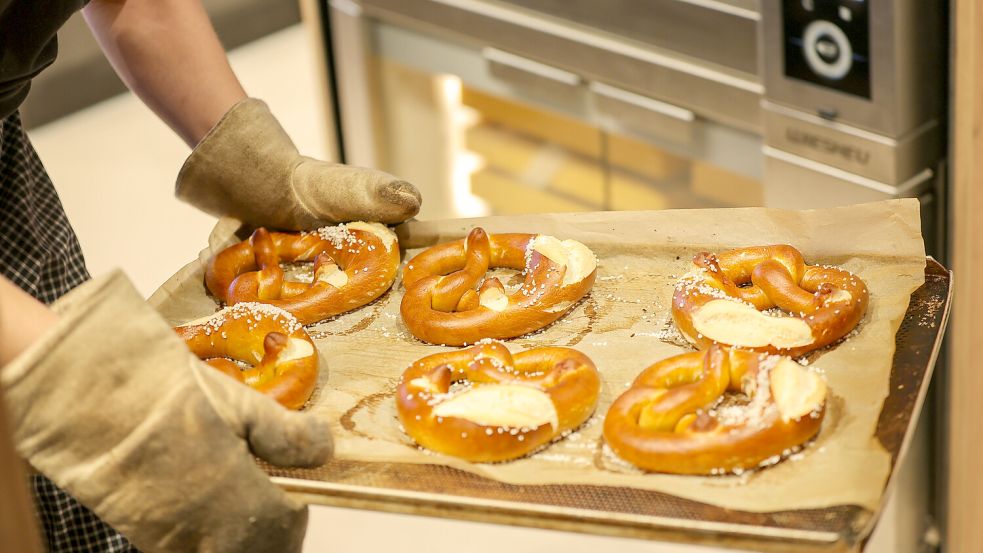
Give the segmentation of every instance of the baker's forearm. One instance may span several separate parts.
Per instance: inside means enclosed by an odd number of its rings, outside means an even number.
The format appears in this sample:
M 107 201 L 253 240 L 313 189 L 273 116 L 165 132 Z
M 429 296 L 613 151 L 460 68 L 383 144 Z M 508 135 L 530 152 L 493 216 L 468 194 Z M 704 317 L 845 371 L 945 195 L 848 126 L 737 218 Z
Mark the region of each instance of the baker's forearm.
M 245 98 L 246 94 L 230 67 L 225 53 L 199 0 L 92 0 L 83 11 L 85 18 L 105 53 L 124 82 L 160 117 L 190 145 L 194 146 L 235 103 Z
M 57 317 L 51 310 L 24 292 L 6 278 L 0 277 L 0 368 L 25 350 L 55 324 Z
M 421 199 L 418 191 L 408 182 L 379 171 L 323 162 L 302 156 L 274 116 L 260 100 L 249 100 L 230 67 L 200 0 L 91 0 L 83 13 L 120 77 L 137 94 L 194 149 L 178 176 L 175 191 L 179 198 L 215 215 L 236 217 L 254 225 L 296 230 L 307 230 L 334 223 L 363 220 L 394 224 L 404 221 L 418 213 Z

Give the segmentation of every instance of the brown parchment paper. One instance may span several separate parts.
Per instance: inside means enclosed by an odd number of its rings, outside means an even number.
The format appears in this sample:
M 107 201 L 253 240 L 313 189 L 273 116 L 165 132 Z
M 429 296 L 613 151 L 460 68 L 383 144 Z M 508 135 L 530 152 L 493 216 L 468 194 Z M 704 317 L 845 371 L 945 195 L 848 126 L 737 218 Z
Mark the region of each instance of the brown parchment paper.
M 590 296 L 559 322 L 541 332 L 508 342 L 513 351 L 545 345 L 572 346 L 591 356 L 604 379 L 600 404 L 593 418 L 575 433 L 531 456 L 508 463 L 474 464 L 419 449 L 399 430 L 393 396 L 394 386 L 403 369 L 419 357 L 449 349 L 421 343 L 408 334 L 399 317 L 402 282 L 379 300 L 359 310 L 309 327 L 328 366 L 307 409 L 332 420 L 338 457 L 357 460 L 444 464 L 512 484 L 574 483 L 633 487 L 655 490 L 723 507 L 751 511 L 771 511 L 853 504 L 877 511 L 890 469 L 890 457 L 873 435 L 881 405 L 887 393 L 896 333 L 912 292 L 924 281 L 925 253 L 920 231 L 918 202 L 914 200 L 896 200 L 832 209 L 797 211 L 759 208 L 509 216 L 462 220 L 410 222 L 398 228 L 405 262 L 427 246 L 462 237 L 478 224 L 490 232 L 532 232 L 580 240 L 594 250 L 599 260 L 597 281 Z M 669 306 L 675 280 L 689 269 L 694 253 L 770 243 L 790 243 L 801 250 L 810 264 L 836 264 L 861 276 L 871 291 L 870 310 L 854 335 L 834 348 L 809 356 L 809 364 L 825 373 L 832 396 L 821 432 L 805 449 L 772 467 L 738 475 L 703 477 L 645 474 L 620 461 L 603 445 L 601 420 L 608 406 L 645 366 L 690 348 L 671 341 Z M 204 289 L 200 264 L 194 261 L 165 283 L 149 301 L 174 325 L 212 313 L 218 306 Z M 210 250 L 232 243 L 237 221 L 221 221 L 210 238 Z

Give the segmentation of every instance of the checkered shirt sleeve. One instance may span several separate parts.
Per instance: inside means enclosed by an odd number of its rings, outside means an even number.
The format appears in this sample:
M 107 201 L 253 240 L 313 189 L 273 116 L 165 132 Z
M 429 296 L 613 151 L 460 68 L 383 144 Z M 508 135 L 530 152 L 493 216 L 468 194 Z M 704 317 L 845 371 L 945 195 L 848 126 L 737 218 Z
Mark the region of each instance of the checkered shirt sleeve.
M 85 265 L 81 249 L 54 188 L 41 162 L 22 128 L 17 112 L 0 121 L 0 273 L 36 298 L 48 304 L 90 278 Z M 124 537 L 102 521 L 97 516 L 43 476 L 34 475 L 32 481 L 38 516 L 50 553 L 132 553 L 137 551 Z

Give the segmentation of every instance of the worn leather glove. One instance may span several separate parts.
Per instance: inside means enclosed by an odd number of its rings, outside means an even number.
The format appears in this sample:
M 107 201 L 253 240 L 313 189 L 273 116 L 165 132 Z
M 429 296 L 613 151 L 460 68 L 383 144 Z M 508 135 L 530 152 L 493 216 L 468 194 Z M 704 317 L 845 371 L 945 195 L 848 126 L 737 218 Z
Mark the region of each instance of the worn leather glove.
M 324 162 L 301 155 L 264 102 L 254 99 L 246 99 L 233 106 L 195 148 L 178 175 L 176 189 L 177 197 L 215 216 L 230 216 L 254 225 L 293 230 L 308 230 L 329 224 L 359 220 L 393 224 L 405 221 L 418 213 L 421 201 L 420 194 L 413 185 L 381 171 Z
M 0 382 L 6 395 L 16 450 L 36 469 L 53 480 L 146 552 L 300 552 L 306 526 L 307 508 L 289 499 L 256 465 L 249 452 L 278 465 L 315 465 L 327 460 L 333 447 L 326 422 L 308 414 L 289 412 L 271 400 L 198 361 L 162 319 L 143 300 L 119 272 L 77 288 L 52 306 L 61 315 L 56 327 L 0 371 Z

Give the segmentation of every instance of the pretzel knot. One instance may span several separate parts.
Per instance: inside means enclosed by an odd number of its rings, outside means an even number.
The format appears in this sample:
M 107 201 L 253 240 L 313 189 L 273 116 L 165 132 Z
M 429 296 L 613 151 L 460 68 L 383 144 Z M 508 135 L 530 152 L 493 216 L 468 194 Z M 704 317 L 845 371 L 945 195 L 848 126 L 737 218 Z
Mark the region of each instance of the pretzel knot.
M 394 282 L 399 263 L 399 251 L 395 234 L 385 226 L 377 223 L 354 222 L 304 233 L 289 233 L 269 232 L 263 228 L 257 229 L 248 240 L 232 245 L 211 258 L 206 268 L 205 282 L 212 294 L 230 305 L 245 301 L 267 303 L 291 312 L 302 324 L 311 324 L 365 305 L 382 295 Z M 280 262 L 313 261 L 315 265 L 311 282 L 287 281 Z
M 852 331 L 864 316 L 869 300 L 868 290 L 863 281 L 851 273 L 835 267 L 806 265 L 799 251 L 789 245 L 774 245 L 730 250 L 717 256 L 705 252 L 695 255 L 696 270 L 681 279 L 673 292 L 672 317 L 686 339 L 701 349 L 716 343 L 771 353 L 799 356 L 833 343 Z M 787 316 L 770 316 L 760 312 L 777 307 Z
M 501 342 L 486 340 L 472 347 L 428 356 L 414 363 L 403 373 L 396 395 L 397 410 L 405 432 L 419 444 L 431 450 L 477 462 L 491 462 L 509 460 L 526 455 L 554 439 L 567 434 L 588 419 L 596 407 L 601 381 L 595 366 L 589 358 L 574 349 L 558 347 L 535 348 L 512 355 Z
M 818 433 L 824 415 L 827 390 L 824 379 L 788 358 L 714 346 L 707 350 L 679 355 L 661 361 L 645 369 L 626 392 L 613 402 L 605 418 L 604 438 L 616 455 L 645 470 L 681 474 L 718 474 L 741 471 L 774 463 Z M 722 397 L 727 392 L 748 396 L 744 404 L 722 402 Z
M 545 327 L 560 318 L 591 290 L 596 276 L 596 257 L 585 245 L 573 240 L 561 241 L 551 236 L 527 234 L 508 234 L 488 235 L 482 228 L 474 228 L 466 238 L 430 248 L 411 260 L 404 271 L 403 280 L 406 290 L 401 305 L 401 314 L 404 322 L 413 335 L 426 342 L 451 345 L 470 344 L 485 338 L 503 339 L 523 335 Z M 521 287 L 510 293 L 498 278 L 484 278 L 490 266 L 522 270 L 525 277 Z
M 174 328 L 195 355 L 222 372 L 269 396 L 287 408 L 300 410 L 314 391 L 319 371 L 317 348 L 297 319 L 285 311 L 269 305 L 247 302 L 228 307 L 208 317 Z M 250 367 L 243 369 L 237 362 Z

